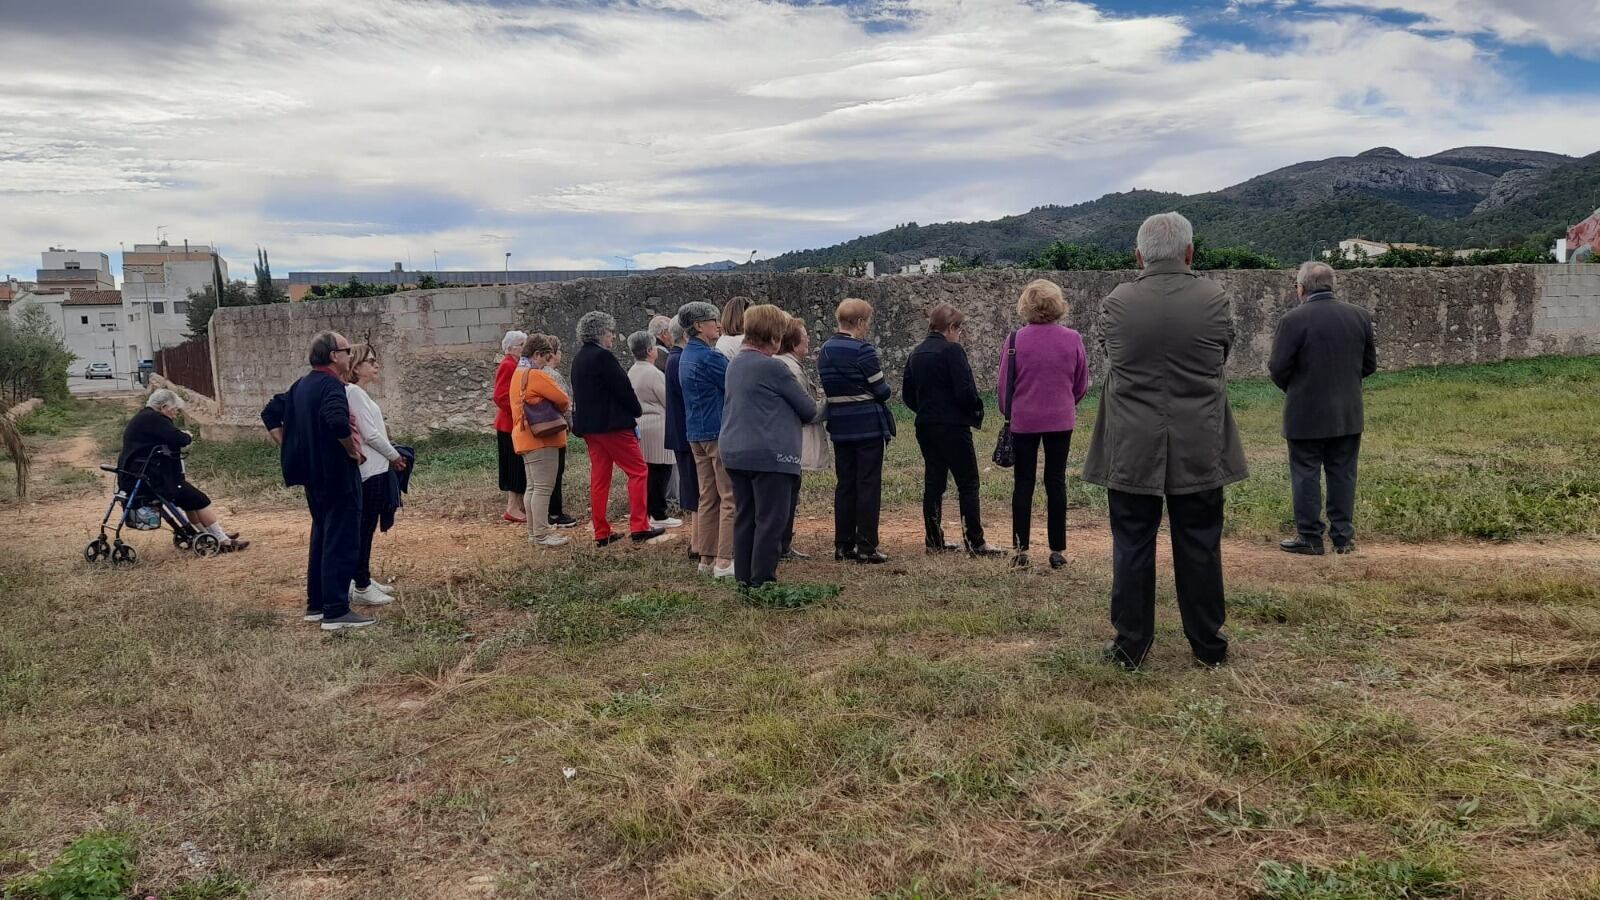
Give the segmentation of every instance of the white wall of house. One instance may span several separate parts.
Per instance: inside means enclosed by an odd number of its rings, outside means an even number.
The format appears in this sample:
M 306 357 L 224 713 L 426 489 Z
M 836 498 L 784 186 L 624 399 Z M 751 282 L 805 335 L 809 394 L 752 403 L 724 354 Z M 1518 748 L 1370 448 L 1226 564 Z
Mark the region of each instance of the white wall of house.
M 183 343 L 190 337 L 187 317 L 189 292 L 202 292 L 213 282 L 214 270 L 210 248 L 197 245 L 188 249 L 188 256 L 204 255 L 199 259 L 186 258 L 183 248 L 160 245 L 137 245 L 135 251 L 140 254 L 155 253 L 173 257 L 162 262 L 157 273 L 146 266 L 124 264 L 123 301 L 141 315 L 143 343 L 146 349 L 145 358 L 152 358 L 154 350 Z M 224 281 L 228 279 L 227 261 L 217 258 Z
M 67 305 L 63 294 L 24 294 L 11 304 L 10 313 L 14 321 L 29 305 L 43 309 L 65 345 L 75 358 L 69 369 L 69 376 L 80 377 L 89 363 L 102 362 L 110 364 L 119 379 L 127 379 L 135 372 L 139 359 L 148 358 L 148 344 L 138 338 L 136 327 L 140 322 L 135 311 L 129 310 L 125 303 L 84 306 Z

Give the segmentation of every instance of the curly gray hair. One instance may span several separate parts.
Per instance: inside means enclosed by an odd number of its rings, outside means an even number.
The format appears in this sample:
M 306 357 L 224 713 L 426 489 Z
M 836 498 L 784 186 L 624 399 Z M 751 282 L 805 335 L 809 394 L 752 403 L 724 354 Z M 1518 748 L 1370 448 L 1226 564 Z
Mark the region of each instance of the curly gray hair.
M 694 327 L 699 321 L 720 320 L 720 312 L 717 307 L 710 303 L 702 301 L 692 301 L 681 306 L 676 317 L 686 334 L 690 335 L 694 334 Z
M 576 330 L 576 336 L 580 344 L 590 342 L 598 342 L 607 331 L 616 331 L 616 319 L 608 313 L 598 310 L 587 312 L 579 319 Z
M 656 345 L 656 339 L 649 331 L 641 330 L 628 335 L 628 348 L 636 360 L 641 361 L 647 360 L 651 351 Z

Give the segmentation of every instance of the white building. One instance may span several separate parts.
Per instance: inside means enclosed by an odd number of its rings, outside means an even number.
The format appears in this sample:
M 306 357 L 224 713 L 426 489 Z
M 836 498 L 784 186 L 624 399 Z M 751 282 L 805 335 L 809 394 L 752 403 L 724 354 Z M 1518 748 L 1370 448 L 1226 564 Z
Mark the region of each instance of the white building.
M 228 279 L 228 265 L 213 248 L 207 245 L 172 246 L 163 241 L 158 244 L 137 244 L 123 256 L 123 296 L 131 311 L 140 313 L 145 333 L 141 336 L 151 358 L 156 350 L 186 342 L 189 336 L 187 316 L 190 292 L 200 293 L 213 284 L 218 270 L 225 284 Z
M 39 290 L 67 289 L 114 290 L 116 286 L 108 255 L 100 252 L 81 252 L 77 250 L 52 247 L 41 254 L 41 268 L 37 270 L 36 279 Z
M 926 258 L 921 260 L 916 264 L 901 267 L 899 274 L 904 275 L 927 275 L 938 274 L 942 271 L 943 263 L 942 258 Z
M 127 384 L 136 371 L 140 360 L 150 358 L 149 346 L 138 337 L 141 314 L 126 307 L 120 292 L 113 290 L 81 289 L 41 289 L 34 291 L 21 291 L 9 301 L 9 313 L 14 321 L 28 308 L 33 307 L 43 310 L 49 322 L 75 359 L 69 368 L 69 374 L 76 382 L 90 363 L 103 362 L 110 365 L 119 382 Z

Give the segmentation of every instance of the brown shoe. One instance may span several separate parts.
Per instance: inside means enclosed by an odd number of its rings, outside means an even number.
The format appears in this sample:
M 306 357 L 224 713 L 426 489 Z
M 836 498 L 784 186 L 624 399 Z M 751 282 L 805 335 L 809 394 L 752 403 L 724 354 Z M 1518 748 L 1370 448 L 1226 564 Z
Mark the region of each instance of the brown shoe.
M 223 552 L 239 552 L 247 549 L 250 545 L 250 541 L 236 538 L 222 545 Z

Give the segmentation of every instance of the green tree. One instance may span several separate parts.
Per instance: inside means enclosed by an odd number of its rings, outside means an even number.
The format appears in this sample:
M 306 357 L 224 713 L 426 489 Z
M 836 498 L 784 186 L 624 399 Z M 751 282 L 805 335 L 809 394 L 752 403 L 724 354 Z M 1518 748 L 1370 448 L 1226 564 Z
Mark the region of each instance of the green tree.
M 374 285 L 359 281 L 353 274 L 346 283 L 337 285 L 314 285 L 308 290 L 305 299 L 309 300 L 322 299 L 346 299 L 382 296 L 395 293 L 399 290 L 399 285 Z
M 254 267 L 256 281 L 253 302 L 257 305 L 263 305 L 287 301 L 287 295 L 274 284 L 267 252 L 264 248 L 258 248 L 258 257 Z
M 1103 271 L 1126 270 L 1135 268 L 1135 261 L 1132 252 L 1107 251 L 1093 246 L 1057 241 L 1031 255 L 1026 267 L 1060 271 Z
M 209 330 L 209 322 L 218 305 L 214 286 L 207 284 L 202 291 L 189 291 L 187 297 L 189 304 L 187 316 L 189 335 L 195 337 L 206 335 Z M 228 307 L 253 305 L 256 295 L 243 280 L 234 280 L 225 285 L 222 306 Z
M 1196 270 L 1243 269 L 1279 269 L 1284 268 L 1283 264 L 1271 255 L 1243 246 L 1210 247 L 1203 237 L 1196 235 L 1193 267 Z

